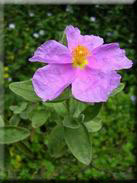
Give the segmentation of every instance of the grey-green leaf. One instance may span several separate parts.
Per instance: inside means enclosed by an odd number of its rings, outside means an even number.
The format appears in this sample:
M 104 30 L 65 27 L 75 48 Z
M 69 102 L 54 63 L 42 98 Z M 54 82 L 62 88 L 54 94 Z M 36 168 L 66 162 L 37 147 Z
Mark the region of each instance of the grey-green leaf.
M 43 102 L 46 103 L 54 103 L 61 102 L 65 100 L 70 98 L 71 97 L 71 93 L 70 88 L 66 88 L 59 97 L 58 97 L 54 100 Z
M 45 110 L 39 110 L 41 111 L 37 110 L 34 110 L 32 113 L 31 119 L 32 123 L 32 127 L 35 128 L 39 128 L 41 126 L 48 120 L 50 113 Z
M 73 117 L 77 118 L 81 113 L 83 111 L 87 108 L 85 107 L 88 107 L 88 104 L 82 102 L 75 99 L 71 97 L 71 99 L 69 101 L 69 107 L 70 115 L 73 115 Z
M 125 84 L 124 83 L 120 83 L 120 85 L 118 86 L 119 87 L 114 90 L 113 91 L 111 94 L 111 96 L 113 96 L 117 94 L 123 90 L 125 86 Z
M 74 129 L 77 128 L 81 127 L 80 126 L 80 123 L 79 123 L 74 119 L 72 117 L 68 115 L 66 116 L 65 117 L 63 121 L 63 126 Z
M 81 113 L 85 115 L 84 121 L 86 122 L 90 121 L 97 116 L 101 109 L 102 103 L 97 103 L 92 105 L 88 105 L 88 107 Z
M 76 158 L 81 162 L 87 165 L 89 165 L 89 164 L 91 161 L 92 154 L 91 153 L 91 145 L 88 133 L 86 128 L 81 124 L 79 128 L 75 129 L 71 129 L 71 128 L 64 127 L 64 135 L 66 143 L 67 144 L 69 149 Z
M 19 116 L 14 114 L 11 118 L 10 117 L 9 124 L 12 126 L 18 126 L 18 125 L 20 121 L 20 117 Z
M 40 101 L 40 99 L 35 93 L 32 85 L 32 81 L 31 80 L 27 80 L 27 81 L 18 82 L 14 82 L 9 85 L 9 88 L 16 94 L 22 97 L 27 100 L 32 102 L 36 102 Z
M 89 133 L 90 132 L 96 132 L 100 130 L 102 126 L 101 120 L 97 120 L 99 121 L 90 121 L 83 124 L 86 126 L 86 127 Z
M 64 151 L 65 142 L 64 139 L 64 128 L 60 125 L 58 125 L 55 127 L 54 128 L 50 134 L 48 140 L 48 146 L 50 154 L 54 157 L 56 157 L 56 158 L 61 156 Z
M 68 113 L 67 108 L 64 102 L 57 102 L 59 103 L 54 103 L 52 104 L 54 109 L 58 115 L 63 116 L 63 117 Z
M 27 106 L 27 103 L 26 102 L 22 102 L 20 106 L 13 106 L 15 105 L 10 106 L 10 111 L 11 109 L 14 113 L 15 114 L 19 114 L 25 110 Z
M 20 127 L 10 126 L 6 126 L 4 127 L 0 127 L 0 144 L 9 144 L 17 142 L 25 139 L 30 135 L 30 131 L 28 129 Z
M 65 32 L 61 32 L 59 38 L 60 36 L 60 43 L 64 45 L 66 45 L 66 36 Z

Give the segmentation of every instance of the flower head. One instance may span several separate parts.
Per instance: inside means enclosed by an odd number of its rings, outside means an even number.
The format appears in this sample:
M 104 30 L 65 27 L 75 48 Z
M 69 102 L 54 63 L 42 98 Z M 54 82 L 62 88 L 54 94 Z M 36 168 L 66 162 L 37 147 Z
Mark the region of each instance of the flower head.
M 38 69 L 34 75 L 32 81 L 34 89 L 36 93 L 43 101 L 52 100 L 59 96 L 67 86 L 71 85 L 72 91 L 72 95 L 77 99 L 86 102 L 101 102 L 106 101 L 113 90 L 119 86 L 121 77 L 116 71 L 118 70 L 125 69 L 132 67 L 132 62 L 126 56 L 124 50 L 120 48 L 118 43 L 103 44 L 103 40 L 101 37 L 93 35 L 81 35 L 79 29 L 70 25 L 66 27 L 65 31 L 68 45 L 67 47 L 58 42 L 51 40 L 46 42 L 39 47 L 35 52 L 32 58 L 28 60 L 33 62 L 36 61 L 43 62 L 49 64 L 42 68 Z
M 77 47 L 73 49 L 72 54 L 72 65 L 77 68 L 77 67 L 82 68 L 84 68 L 88 63 L 87 57 L 91 55 L 90 54 L 89 50 L 85 47 L 81 45 L 78 45 Z

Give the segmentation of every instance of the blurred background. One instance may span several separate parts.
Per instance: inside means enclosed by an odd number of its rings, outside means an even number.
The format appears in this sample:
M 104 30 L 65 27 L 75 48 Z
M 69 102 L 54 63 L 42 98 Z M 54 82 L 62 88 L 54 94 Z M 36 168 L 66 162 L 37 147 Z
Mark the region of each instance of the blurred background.
M 136 167 L 135 152 L 135 143 L 136 138 L 135 129 L 135 105 L 136 101 L 135 90 L 136 81 L 135 70 L 136 61 L 134 15 L 132 6 L 126 5 L 5 5 L 4 10 L 4 47 L 5 51 L 4 58 L 5 103 L 5 121 L 7 124 L 12 123 L 15 121 L 23 126 L 27 125 L 30 122 L 25 118 L 24 114 L 19 114 L 13 117 L 13 112 L 8 106 L 15 105 L 20 106 L 23 99 L 17 96 L 9 90 L 8 86 L 11 82 L 27 80 L 31 78 L 38 67 L 42 67 L 44 65 L 40 63 L 32 63 L 28 62 L 28 58 L 32 56 L 33 53 L 39 45 L 50 39 L 61 41 L 63 32 L 66 26 L 71 24 L 80 28 L 82 34 L 94 34 L 104 38 L 105 43 L 117 42 L 120 43 L 120 47 L 126 50 L 127 57 L 134 61 L 134 67 L 128 70 L 118 72 L 122 75 L 122 80 L 125 84 L 125 88 L 122 92 L 115 96 L 110 98 L 102 112 L 103 120 L 103 128 L 98 132 L 92 134 L 93 158 L 93 164 L 89 166 L 86 166 L 80 163 L 67 151 L 62 157 L 56 159 L 51 157 L 47 152 L 46 145 L 46 135 L 48 132 L 48 127 L 44 125 L 41 127 L 39 133 L 35 134 L 33 141 L 28 143 L 25 150 L 16 144 L 10 145 L 5 145 L 5 168 L 0 171 L 0 177 L 7 179 L 13 178 L 24 179 L 34 179 L 39 178 L 43 179 L 74 180 L 78 179 L 87 180 L 92 178 L 101 179 L 131 179 L 135 178 Z

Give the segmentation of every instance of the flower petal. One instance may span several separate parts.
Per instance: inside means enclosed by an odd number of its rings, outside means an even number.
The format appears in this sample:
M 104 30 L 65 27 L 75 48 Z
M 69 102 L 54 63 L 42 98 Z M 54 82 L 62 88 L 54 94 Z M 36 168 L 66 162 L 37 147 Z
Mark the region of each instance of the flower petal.
M 68 48 L 60 43 L 53 40 L 49 40 L 51 41 L 48 41 L 43 44 L 39 47 L 38 48 L 35 52 L 33 57 L 28 60 L 33 62 L 37 61 L 47 63 L 53 63 L 62 64 L 71 63 L 71 58 Z
M 93 50 L 97 47 L 98 47 L 104 43 L 103 38 L 102 38 L 98 36 L 91 35 L 87 35 L 83 36 L 81 35 L 79 39 L 79 44 L 85 46 L 87 49 L 88 47 L 89 52 L 90 50 L 92 55 L 92 50 Z
M 53 65 L 51 64 L 37 70 L 33 77 L 32 81 L 34 89 L 36 93 L 43 101 L 52 100 L 59 96 L 64 89 L 70 85 L 73 80 L 75 76 L 75 71 L 72 67 L 71 64 L 61 64 L 63 65 L 55 64 Z
M 108 98 L 108 97 L 115 88 L 117 88 L 120 83 L 121 76 L 114 71 L 112 71 L 108 73 L 104 73 L 97 70 L 92 70 L 89 68 L 87 68 L 80 73 L 79 74 L 72 84 L 72 93 L 75 98 L 84 102 L 91 102 L 89 103 L 96 102 L 103 102 L 107 100 Z
M 71 25 L 69 26 L 67 26 L 65 31 L 66 33 L 68 44 L 68 48 L 72 51 L 76 46 L 81 45 L 82 45 L 88 48 L 89 50 L 90 51 L 91 51 L 97 47 L 103 44 L 103 39 L 101 37 L 92 35 L 84 35 L 84 36 L 80 34 L 80 30 L 76 27 L 74 27 Z
M 68 48 L 72 51 L 78 44 L 78 42 L 80 35 L 80 30 L 76 27 L 72 27 L 74 26 L 70 25 L 66 27 L 65 31 L 67 39 L 68 44 Z
M 112 43 L 110 44 L 105 44 L 93 50 L 92 54 L 94 54 L 90 57 L 89 58 L 89 62 L 88 66 L 94 69 L 98 69 L 105 72 L 108 71 L 115 70 L 126 69 L 132 67 L 132 62 L 126 57 L 125 52 L 122 48 L 121 50 L 118 43 Z

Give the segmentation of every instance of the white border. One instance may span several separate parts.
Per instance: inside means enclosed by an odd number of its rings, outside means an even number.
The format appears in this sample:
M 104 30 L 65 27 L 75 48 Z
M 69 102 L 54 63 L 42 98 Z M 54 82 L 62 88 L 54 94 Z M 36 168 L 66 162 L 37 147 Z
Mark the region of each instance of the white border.
M 0 0 L 0 4 L 132 4 L 136 1 L 134 0 Z

